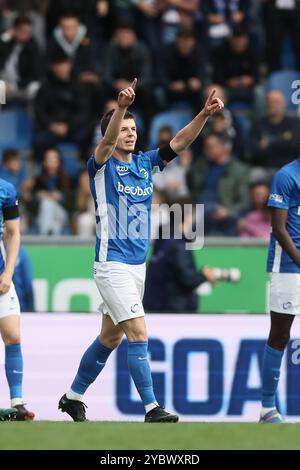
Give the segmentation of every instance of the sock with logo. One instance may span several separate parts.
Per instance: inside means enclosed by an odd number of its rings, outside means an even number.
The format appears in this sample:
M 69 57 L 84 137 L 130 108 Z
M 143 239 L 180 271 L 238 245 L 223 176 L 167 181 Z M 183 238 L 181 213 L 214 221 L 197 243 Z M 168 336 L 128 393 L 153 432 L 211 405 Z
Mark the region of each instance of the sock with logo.
M 93 383 L 104 367 L 109 356 L 113 350 L 109 348 L 104 345 L 99 341 L 99 336 L 96 339 L 85 352 L 81 360 L 78 371 L 69 391 L 67 393 L 67 398 L 80 401 L 83 395 L 89 386 Z
M 276 393 L 279 381 L 281 361 L 282 361 L 283 351 L 281 351 L 274 349 L 267 344 L 265 346 L 263 361 L 262 382 L 262 407 L 266 409 L 271 409 L 276 407 Z
M 10 392 L 10 396 L 11 400 L 14 405 L 23 403 L 22 398 L 22 392 L 23 370 L 23 361 L 21 348 L 21 344 L 14 344 L 10 345 L 5 345 L 5 369 L 7 380 L 9 386 Z
M 131 376 L 133 380 L 145 407 L 146 413 L 150 411 L 154 408 L 158 406 L 154 393 L 151 372 L 148 360 L 148 342 L 147 341 L 143 342 L 128 342 L 128 365 Z

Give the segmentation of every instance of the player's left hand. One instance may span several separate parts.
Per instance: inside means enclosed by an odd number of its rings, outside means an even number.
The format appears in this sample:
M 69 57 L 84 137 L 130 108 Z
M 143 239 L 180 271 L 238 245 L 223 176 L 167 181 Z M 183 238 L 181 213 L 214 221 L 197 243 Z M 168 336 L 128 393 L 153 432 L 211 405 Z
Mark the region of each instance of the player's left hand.
M 216 97 L 215 98 L 216 89 L 213 89 L 207 99 L 204 106 L 203 110 L 204 114 L 208 117 L 212 115 L 216 112 L 219 111 L 224 108 L 224 104 L 220 98 Z
M 7 273 L 4 271 L 2 275 L 0 277 L 0 295 L 3 295 L 7 293 L 11 287 L 12 279 L 11 275 Z
M 135 89 L 137 81 L 137 78 L 135 78 L 130 86 L 124 89 L 119 93 L 118 98 L 118 104 L 120 108 L 126 108 L 130 106 L 133 102 L 135 98 Z

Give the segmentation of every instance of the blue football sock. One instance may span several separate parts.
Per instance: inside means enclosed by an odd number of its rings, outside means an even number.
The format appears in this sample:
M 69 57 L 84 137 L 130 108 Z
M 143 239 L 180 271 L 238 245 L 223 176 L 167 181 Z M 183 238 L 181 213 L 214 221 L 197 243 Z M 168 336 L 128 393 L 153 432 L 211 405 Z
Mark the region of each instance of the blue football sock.
M 5 345 L 5 368 L 7 380 L 9 386 L 10 392 L 10 398 L 13 399 L 18 398 L 22 398 L 22 391 L 23 369 L 23 361 L 21 349 L 21 344 L 14 344 L 12 345 Z
M 276 393 L 279 381 L 281 361 L 284 352 L 274 349 L 267 344 L 266 344 L 264 352 L 263 364 L 262 405 L 265 408 L 272 408 L 276 407 Z
M 128 342 L 128 365 L 131 376 L 133 380 L 141 398 L 145 407 L 152 403 L 156 403 L 156 400 L 153 389 L 153 385 L 150 367 L 149 365 L 147 351 L 148 353 L 148 341 L 144 342 Z
M 93 383 L 104 367 L 106 363 L 107 359 L 113 350 L 100 343 L 98 336 L 96 339 L 85 352 L 81 360 L 77 374 L 71 386 L 71 390 L 77 394 L 83 395 L 91 383 Z

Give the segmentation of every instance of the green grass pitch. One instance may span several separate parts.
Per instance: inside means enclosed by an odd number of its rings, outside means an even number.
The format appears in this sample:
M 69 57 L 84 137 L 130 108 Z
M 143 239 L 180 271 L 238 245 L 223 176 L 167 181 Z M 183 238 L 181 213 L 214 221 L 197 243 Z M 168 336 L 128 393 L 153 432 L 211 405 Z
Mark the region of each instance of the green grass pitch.
M 160 424 L 102 422 L 75 423 L 70 422 L 22 422 L 8 422 L 0 423 L 0 450 L 23 449 L 29 450 L 48 449 L 62 449 L 66 450 L 85 449 L 108 450 L 119 449 L 123 450 L 152 449 L 200 450 L 207 449 L 300 449 L 300 424 L 284 424 L 266 425 L 247 423 L 194 423 Z

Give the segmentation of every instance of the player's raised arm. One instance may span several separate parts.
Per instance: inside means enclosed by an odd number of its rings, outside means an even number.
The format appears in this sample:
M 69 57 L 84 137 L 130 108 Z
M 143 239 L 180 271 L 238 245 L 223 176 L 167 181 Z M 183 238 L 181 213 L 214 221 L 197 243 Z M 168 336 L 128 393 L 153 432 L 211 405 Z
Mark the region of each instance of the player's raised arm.
M 292 259 L 300 267 L 300 254 L 294 242 L 291 237 L 286 228 L 286 223 L 288 215 L 288 210 L 272 207 L 271 208 L 271 217 L 272 231 L 276 239 L 282 248 Z
M 191 145 L 192 143 L 198 136 L 205 124 L 208 118 L 216 112 L 224 107 L 224 103 L 217 97 L 215 97 L 216 90 L 213 89 L 206 101 L 204 108 L 195 117 L 192 121 L 177 133 L 171 141 L 170 144 L 171 149 L 177 154 L 181 152 Z
M 114 112 L 103 137 L 100 143 L 96 148 L 95 153 L 95 159 L 98 164 L 104 164 L 109 158 L 114 151 L 121 128 L 121 124 L 127 109 L 133 102 L 135 98 L 135 90 L 137 79 L 135 78 L 132 83 L 131 86 L 121 91 L 118 96 L 118 105 Z

